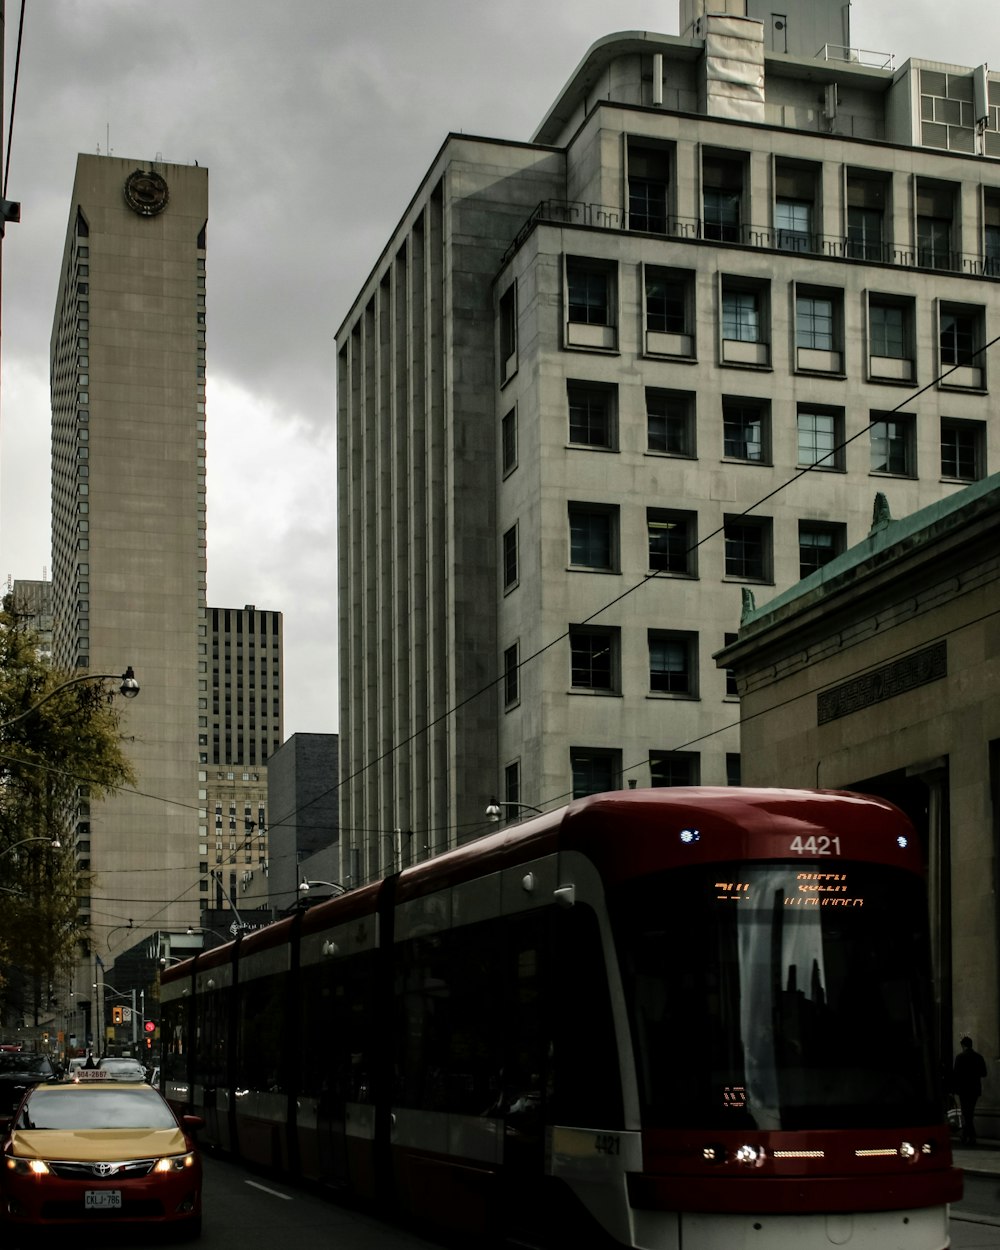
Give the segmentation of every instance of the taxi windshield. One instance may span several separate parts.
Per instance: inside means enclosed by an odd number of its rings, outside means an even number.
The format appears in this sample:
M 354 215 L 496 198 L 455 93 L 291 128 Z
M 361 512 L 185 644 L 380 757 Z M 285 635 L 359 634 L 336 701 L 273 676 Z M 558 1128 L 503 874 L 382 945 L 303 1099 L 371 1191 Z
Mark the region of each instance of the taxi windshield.
M 23 1129 L 88 1130 L 107 1129 L 146 1129 L 151 1130 L 177 1128 L 177 1124 L 169 1108 L 153 1089 L 94 1088 L 84 1087 L 71 1092 L 60 1088 L 49 1089 L 39 1088 L 32 1093 L 19 1118 L 17 1127 Z

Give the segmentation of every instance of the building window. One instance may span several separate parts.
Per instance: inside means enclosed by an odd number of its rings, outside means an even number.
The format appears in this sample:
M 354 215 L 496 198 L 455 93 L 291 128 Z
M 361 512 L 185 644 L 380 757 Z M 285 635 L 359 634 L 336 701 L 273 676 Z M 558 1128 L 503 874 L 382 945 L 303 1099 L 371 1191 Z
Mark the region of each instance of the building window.
M 869 340 L 869 376 L 875 380 L 912 382 L 916 377 L 913 342 L 913 303 L 909 300 L 874 295 L 869 297 L 868 318 Z
M 726 290 L 723 294 L 723 338 L 743 342 L 757 343 L 762 341 L 761 311 L 758 293 L 754 291 Z
M 813 350 L 830 351 L 834 350 L 834 327 L 833 300 L 824 296 L 815 296 L 797 292 L 796 303 L 796 339 L 797 345 Z
M 566 266 L 568 297 L 568 320 L 572 323 L 607 326 L 612 324 L 613 298 L 612 270 L 607 264 L 575 257 L 567 257 Z
M 763 400 L 750 400 L 723 396 L 724 456 L 728 459 L 759 463 L 769 460 L 769 404 Z
M 776 247 L 781 250 L 803 252 L 815 251 L 813 243 L 812 217 L 813 207 L 811 203 L 778 199 L 774 209 L 775 221 Z
M 648 630 L 649 671 L 649 687 L 651 692 L 679 696 L 693 697 L 697 695 L 697 638 L 695 634 Z
M 725 692 L 726 698 L 739 698 L 739 693 L 735 670 L 726 668 L 725 673 Z M 727 648 L 736 643 L 739 637 L 737 633 L 724 633 L 724 646 Z
M 765 366 L 769 364 L 769 326 L 768 289 L 765 283 L 750 284 L 747 280 L 721 276 L 722 335 L 721 348 L 722 363 L 727 364 Z
M 514 281 L 499 299 L 499 353 L 502 385 L 516 372 L 517 362 L 517 285 Z
M 986 275 L 995 277 L 1000 276 L 1000 189 L 984 189 L 984 207 L 983 270 Z
M 952 234 L 956 192 L 953 185 L 918 179 L 916 197 L 917 262 L 921 267 L 949 270 L 957 268 Z
M 621 750 L 580 747 L 570 747 L 573 799 L 620 789 L 621 769 Z
M 985 354 L 981 351 L 984 341 L 984 308 L 942 303 L 939 307 L 940 372 L 945 375 L 940 380 L 940 385 L 980 389 L 984 386 Z
M 696 535 L 696 513 L 654 508 L 646 508 L 649 566 L 652 571 L 691 576 L 695 575 Z
M 615 387 L 568 381 L 567 388 L 569 415 L 569 441 L 572 445 L 611 450 L 617 447 L 617 436 L 615 406 Z
M 684 283 L 670 278 L 666 271 L 649 268 L 645 270 L 645 299 L 647 328 L 660 333 L 681 334 L 687 332 L 686 295 Z
M 506 802 L 510 804 L 519 804 L 521 796 L 520 771 L 520 761 L 513 761 L 505 766 L 504 773 L 504 797 Z
M 571 685 L 573 689 L 609 693 L 620 693 L 619 634 L 618 628 L 571 626 L 569 631 L 571 662 Z
M 628 147 L 628 175 L 629 229 L 660 234 L 666 234 L 669 213 L 670 171 L 670 150 L 663 148 L 647 148 L 636 146 L 630 143 Z
M 884 227 L 891 183 L 887 178 L 870 172 L 847 169 L 847 256 L 853 259 L 880 262 L 888 260 Z
M 985 428 L 984 423 L 941 418 L 941 475 L 946 478 L 966 482 L 976 481 L 985 476 Z
M 942 366 L 968 363 L 976 348 L 977 330 L 975 317 L 971 314 L 947 311 L 943 308 L 940 315 L 940 336 L 941 362 Z
M 815 167 L 780 161 L 775 162 L 775 205 L 774 210 L 775 246 L 781 250 L 799 252 L 816 251 L 814 209 L 816 197 L 817 171 Z
M 645 394 L 647 417 L 647 445 L 649 451 L 691 458 L 695 456 L 694 394 L 647 388 Z
M 726 782 L 727 786 L 739 786 L 742 784 L 741 773 L 741 758 L 739 753 L 726 753 Z
M 675 270 L 643 266 L 645 325 L 645 349 L 647 354 L 675 356 L 687 359 L 695 356 L 694 276 L 690 271 Z
M 618 571 L 618 506 L 570 502 L 568 508 L 570 539 L 570 564 L 575 567 L 609 572 Z
M 741 235 L 741 206 L 744 181 L 745 159 L 741 156 L 706 152 L 703 158 L 702 171 L 703 193 L 703 235 L 706 239 L 729 242 L 739 242 Z
M 915 431 L 914 418 L 909 415 L 873 413 L 870 434 L 870 468 L 872 472 L 911 477 L 916 474 L 915 455 Z
M 517 527 L 516 523 L 503 534 L 502 543 L 503 584 L 505 592 L 511 589 L 518 583 L 518 538 Z
M 769 518 L 739 517 L 725 517 L 724 529 L 725 545 L 725 576 L 742 580 L 763 582 L 771 580 L 771 522 Z
M 826 470 L 834 470 L 843 468 L 844 413 L 842 409 L 821 409 L 815 406 L 799 405 L 797 413 L 798 466 Z
M 696 752 L 652 751 L 650 755 L 650 783 L 652 787 L 695 786 L 700 784 L 700 758 Z
M 802 371 L 843 373 L 844 368 L 843 335 L 843 291 L 824 288 L 816 288 L 797 284 L 795 290 L 795 368 Z
M 834 524 L 799 520 L 799 577 L 804 578 L 830 562 L 845 550 L 846 536 L 846 527 L 840 524 Z
M 519 645 L 516 643 L 504 650 L 504 691 L 505 707 L 509 708 L 519 702 Z
M 892 305 L 873 304 L 870 309 L 870 326 L 872 355 L 894 358 L 903 358 L 906 352 L 905 313 L 904 307 Z
M 518 465 L 518 436 L 517 413 L 516 408 L 510 410 L 502 419 L 501 435 L 502 469 L 504 476 L 509 475 Z

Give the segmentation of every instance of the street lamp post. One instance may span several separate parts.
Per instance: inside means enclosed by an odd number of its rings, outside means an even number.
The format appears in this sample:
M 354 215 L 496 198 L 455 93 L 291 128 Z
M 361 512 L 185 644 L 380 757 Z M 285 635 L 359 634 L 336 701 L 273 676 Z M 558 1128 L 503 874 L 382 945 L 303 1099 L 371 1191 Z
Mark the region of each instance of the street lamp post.
M 61 849 L 61 843 L 57 836 L 50 838 L 36 836 L 21 839 L 21 840 L 3 849 L 0 853 L 0 857 L 7 855 L 19 847 L 32 842 L 44 842 L 54 849 Z
M 500 822 L 503 808 L 513 808 L 519 811 L 526 811 L 536 814 L 543 814 L 542 809 L 533 805 L 510 801 L 499 801 L 494 797 L 486 807 L 485 812 L 486 818 L 495 823 Z
M 347 889 L 342 884 L 328 881 L 318 880 L 302 880 L 297 889 L 304 899 L 308 894 L 310 890 L 316 887 L 328 887 L 334 890 L 338 895 L 346 893 Z
M 88 672 L 69 679 L 56 686 L 32 706 L 0 725 L 0 730 L 4 730 L 25 718 L 67 688 L 90 681 L 120 680 L 119 693 L 126 698 L 135 698 L 141 689 L 130 664 L 123 674 L 100 674 Z

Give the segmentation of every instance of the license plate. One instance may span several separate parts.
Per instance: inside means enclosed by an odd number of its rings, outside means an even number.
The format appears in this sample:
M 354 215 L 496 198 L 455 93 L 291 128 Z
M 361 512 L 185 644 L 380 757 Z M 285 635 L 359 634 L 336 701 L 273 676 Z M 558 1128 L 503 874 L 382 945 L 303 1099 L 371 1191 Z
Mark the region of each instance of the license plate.
M 121 1209 L 122 1202 L 121 1191 L 117 1190 L 104 1190 L 94 1191 L 85 1191 L 85 1209 Z

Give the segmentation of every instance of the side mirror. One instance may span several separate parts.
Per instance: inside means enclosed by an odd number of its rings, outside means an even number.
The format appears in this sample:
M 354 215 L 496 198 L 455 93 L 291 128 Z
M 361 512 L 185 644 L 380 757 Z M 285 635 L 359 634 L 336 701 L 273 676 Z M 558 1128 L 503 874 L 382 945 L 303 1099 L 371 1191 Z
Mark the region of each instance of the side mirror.
M 202 1116 L 190 1114 L 186 1114 L 181 1117 L 182 1127 L 189 1132 L 195 1132 L 205 1127 L 206 1122 Z

